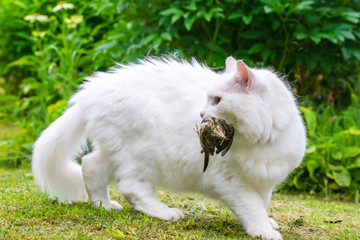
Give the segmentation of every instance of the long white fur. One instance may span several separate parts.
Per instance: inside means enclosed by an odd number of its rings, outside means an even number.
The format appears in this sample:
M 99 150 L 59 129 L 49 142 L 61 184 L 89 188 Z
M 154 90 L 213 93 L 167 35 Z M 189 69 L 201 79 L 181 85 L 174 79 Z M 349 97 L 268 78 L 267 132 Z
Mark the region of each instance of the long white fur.
M 54 122 L 44 131 L 36 142 L 34 147 L 32 165 L 35 180 L 39 185 L 43 191 L 48 190 L 51 196 L 56 197 L 63 202 L 68 201 L 87 200 L 88 198 L 81 170 L 81 166 L 74 161 L 76 155 L 79 151 L 82 143 L 86 140 L 84 133 L 85 124 L 82 118 L 81 113 L 76 105 L 74 106 Z
M 179 220 L 184 216 L 180 210 L 166 206 L 155 197 L 154 187 L 159 185 L 178 191 L 190 191 L 199 192 L 221 200 L 234 212 L 251 236 L 261 236 L 265 239 L 281 239 L 276 222 L 268 217 L 266 211 L 273 187 L 285 179 L 288 173 L 298 166 L 302 159 L 305 149 L 305 130 L 294 97 L 279 77 L 270 70 L 247 68 L 253 77 L 251 89 L 244 91 L 235 79 L 239 75 L 234 58 L 228 58 L 226 71 L 217 73 L 195 61 L 190 63 L 182 60 L 152 58 L 133 64 L 116 68 L 106 73 L 96 73 L 93 77 L 89 77 L 70 101 L 70 108 L 43 132 L 35 144 L 32 163 L 35 179 L 44 191 L 64 202 L 90 199 L 95 204 L 100 204 L 107 209 L 121 210 L 120 204 L 109 199 L 108 184 L 114 180 L 118 182 L 118 189 L 135 208 L 151 216 L 167 220 Z M 208 169 L 203 173 L 203 157 L 200 153 L 199 139 L 192 127 L 201 122 L 200 111 L 207 116 L 223 117 L 232 123 L 236 129 L 233 146 L 224 157 L 218 156 L 211 157 Z M 82 166 L 77 165 L 73 159 L 87 138 L 93 142 L 95 150 L 84 157 Z M 215 96 L 222 97 L 221 102 L 215 106 L 211 103 Z

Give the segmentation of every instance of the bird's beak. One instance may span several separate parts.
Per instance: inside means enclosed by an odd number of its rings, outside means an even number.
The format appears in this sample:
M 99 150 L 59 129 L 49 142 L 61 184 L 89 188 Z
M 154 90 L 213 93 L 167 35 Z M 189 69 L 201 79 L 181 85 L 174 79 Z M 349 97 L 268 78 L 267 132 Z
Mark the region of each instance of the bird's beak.
M 207 123 L 209 120 L 209 118 L 203 118 L 201 122 L 201 124 Z

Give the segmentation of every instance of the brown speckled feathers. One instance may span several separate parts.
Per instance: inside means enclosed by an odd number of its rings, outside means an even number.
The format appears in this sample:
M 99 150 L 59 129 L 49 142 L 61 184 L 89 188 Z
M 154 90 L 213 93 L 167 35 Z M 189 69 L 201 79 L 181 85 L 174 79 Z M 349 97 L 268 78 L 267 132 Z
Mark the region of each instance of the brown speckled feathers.
M 213 156 L 215 151 L 216 155 L 221 152 L 221 156 L 224 156 L 230 148 L 233 141 L 234 133 L 234 128 L 229 122 L 224 119 L 220 118 L 211 117 L 208 119 L 204 119 L 201 124 L 200 129 L 198 132 L 200 140 L 200 143 L 202 148 L 201 153 L 204 153 L 204 167 L 203 171 L 205 172 L 207 168 L 209 161 L 209 155 Z

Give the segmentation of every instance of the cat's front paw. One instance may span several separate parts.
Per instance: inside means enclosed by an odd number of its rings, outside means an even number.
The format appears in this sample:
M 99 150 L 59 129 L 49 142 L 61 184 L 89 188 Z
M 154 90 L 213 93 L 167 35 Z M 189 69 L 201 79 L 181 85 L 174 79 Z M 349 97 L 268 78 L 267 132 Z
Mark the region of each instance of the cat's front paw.
M 185 217 L 184 216 L 184 215 L 179 209 L 175 208 L 169 208 L 162 210 L 154 214 L 153 216 L 164 220 L 171 221 L 177 221 Z M 151 213 L 150 215 L 152 215 Z
M 117 202 L 115 201 L 110 201 L 110 205 L 109 205 L 107 210 L 113 209 L 114 210 L 118 211 L 122 210 L 123 207 Z
M 273 218 L 269 218 L 270 223 L 271 225 L 274 230 L 278 230 L 280 227 L 279 226 Z
M 260 237 L 264 240 L 282 240 L 281 234 L 277 231 L 271 228 L 272 229 L 265 229 L 267 230 L 261 229 L 252 229 L 247 231 L 249 235 L 250 235 L 253 237 Z
M 100 206 L 106 209 L 106 210 L 110 210 L 112 209 L 118 211 L 122 210 L 122 207 L 118 202 L 114 201 L 109 201 L 111 202 L 107 204 L 103 204 L 103 202 L 99 201 L 95 201 L 97 202 L 93 202 L 93 205 L 97 207 L 101 207 Z

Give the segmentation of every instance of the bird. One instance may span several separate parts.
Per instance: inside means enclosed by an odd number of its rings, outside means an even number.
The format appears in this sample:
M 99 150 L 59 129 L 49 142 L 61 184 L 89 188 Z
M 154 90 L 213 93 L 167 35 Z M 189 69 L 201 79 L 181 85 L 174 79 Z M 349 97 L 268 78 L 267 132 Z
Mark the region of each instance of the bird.
M 203 172 L 205 172 L 208 166 L 209 162 L 209 157 L 214 155 L 214 153 L 219 154 L 220 152 L 222 157 L 227 153 L 231 146 L 233 141 L 235 131 L 233 126 L 226 120 L 222 118 L 211 117 L 202 120 L 201 124 L 200 131 L 197 124 L 195 129 L 200 139 L 200 144 L 202 149 L 200 154 L 204 153 L 204 165 Z

